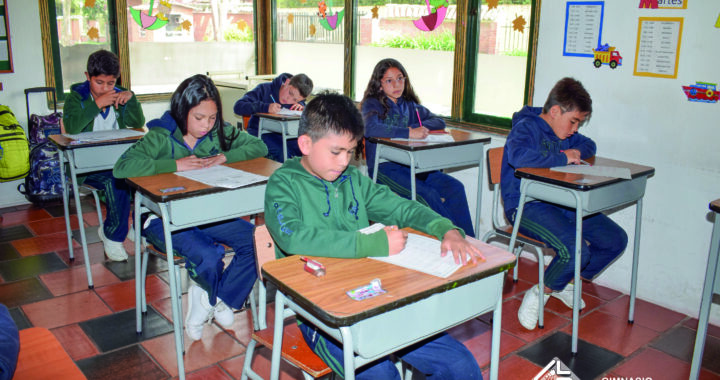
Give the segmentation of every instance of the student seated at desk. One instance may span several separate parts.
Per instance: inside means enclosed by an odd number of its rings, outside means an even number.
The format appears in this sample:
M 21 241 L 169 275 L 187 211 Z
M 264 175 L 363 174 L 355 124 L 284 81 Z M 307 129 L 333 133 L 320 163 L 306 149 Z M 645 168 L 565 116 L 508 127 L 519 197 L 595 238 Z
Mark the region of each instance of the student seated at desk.
M 151 175 L 204 168 L 222 164 L 261 157 L 267 154 L 267 149 L 260 139 L 239 131 L 223 121 L 221 103 L 218 91 L 211 79 L 204 75 L 196 75 L 183 81 L 172 96 L 170 110 L 160 118 L 148 122 L 149 132 L 123 154 L 114 167 L 114 174 L 119 178 Z M 195 341 L 201 338 L 204 324 L 213 317 L 223 327 L 228 328 L 233 323 L 234 315 L 230 307 L 237 309 L 242 307 L 256 280 L 255 258 L 253 240 L 253 225 L 240 218 L 172 232 L 174 254 L 186 258 L 186 268 L 193 282 L 188 291 L 189 306 L 185 326 L 188 336 Z M 152 216 L 143 223 L 143 235 L 157 248 L 165 250 L 163 226 L 159 218 Z M 226 269 L 223 263 L 225 249 L 221 244 L 229 245 L 236 252 Z
M 144 115 L 140 104 L 133 93 L 115 85 L 120 75 L 120 69 L 118 57 L 110 51 L 100 50 L 89 55 L 87 63 L 86 82 L 73 84 L 63 108 L 63 122 L 66 133 L 73 134 L 84 132 L 130 128 L 143 128 L 145 121 Z M 128 256 L 123 246 L 123 242 L 128 235 L 130 210 L 130 190 L 125 181 L 113 177 L 111 170 L 89 174 L 84 180 L 89 185 L 105 191 L 106 207 L 106 217 L 103 223 L 103 228 L 98 229 L 98 235 L 104 246 L 104 250 L 109 259 L 115 261 L 127 260 Z
M 513 115 L 511 131 L 507 138 L 502 159 L 501 178 L 501 187 L 505 216 L 514 224 L 520 195 L 520 179 L 514 175 L 515 169 L 526 167 L 546 168 L 571 164 L 580 164 L 582 160 L 596 155 L 596 143 L 576 131 L 592 114 L 592 99 L 580 82 L 572 78 L 563 78 L 552 88 L 543 108 L 527 106 Z M 519 232 L 546 243 L 556 251 L 556 255 L 544 272 L 545 302 L 552 296 L 558 298 L 570 308 L 573 304 L 573 280 L 575 263 L 576 210 L 539 201 L 533 201 L 524 205 Z M 582 228 L 584 244 L 581 248 L 581 275 L 584 279 L 591 280 L 625 250 L 628 239 L 624 230 L 604 214 L 599 213 L 584 218 Z M 536 285 L 526 293 L 518 312 L 519 321 L 527 329 L 535 329 L 539 315 L 539 289 Z M 581 299 L 581 309 L 585 305 Z
M 361 105 L 365 126 L 365 137 L 425 139 L 431 130 L 444 130 L 445 122 L 420 104 L 419 100 L 413 89 L 405 69 L 397 60 L 388 58 L 382 60 L 375 66 L 362 100 Z M 460 181 L 440 171 L 416 174 L 416 184 L 417 200 L 431 208 L 463 229 L 468 236 L 475 236 L 464 186 Z M 377 181 L 388 186 L 403 197 L 411 198 L 410 167 L 392 162 L 379 163 Z M 369 173 L 373 174 L 377 144 L 366 141 L 366 156 Z
M 397 228 L 411 227 L 441 239 L 442 254 L 452 251 L 456 261 L 466 263 L 468 254 L 473 262 L 483 257 L 479 250 L 465 241 L 461 229 L 422 204 L 399 197 L 386 186 L 377 184 L 354 167 L 348 165 L 364 135 L 362 118 L 353 101 L 344 96 L 335 94 L 320 94 L 309 103 L 300 120 L 298 143 L 303 155 L 289 160 L 270 177 L 266 190 L 265 201 L 266 224 L 276 244 L 276 256 L 298 254 L 329 257 L 354 258 L 391 255 L 400 252 L 405 246 L 408 233 Z M 476 361 L 466 347 L 445 332 L 395 353 L 398 357 L 434 379 L 481 379 L 481 373 Z M 344 375 L 342 349 L 334 339 L 305 321 L 301 321 L 300 328 L 309 346 L 338 374 Z M 399 379 L 398 371 L 389 359 L 385 357 L 360 369 L 356 379 Z M 367 236 L 357 231 L 368 226 L 370 220 L 381 222 L 389 227 Z
M 246 127 L 247 132 L 254 136 L 258 136 L 259 118 L 254 113 L 277 113 L 284 107 L 293 110 L 303 110 L 305 104 L 304 100 L 311 94 L 313 87 L 313 81 L 304 74 L 291 75 L 286 72 L 276 77 L 273 81 L 259 84 L 252 90 L 248 92 L 234 104 L 234 112 L 239 115 L 253 115 Z M 260 137 L 267 146 L 269 151 L 269 158 L 279 162 L 284 162 L 283 151 L 283 141 L 280 133 L 265 133 Z M 289 139 L 287 143 L 288 158 L 299 156 L 300 152 L 295 139 Z

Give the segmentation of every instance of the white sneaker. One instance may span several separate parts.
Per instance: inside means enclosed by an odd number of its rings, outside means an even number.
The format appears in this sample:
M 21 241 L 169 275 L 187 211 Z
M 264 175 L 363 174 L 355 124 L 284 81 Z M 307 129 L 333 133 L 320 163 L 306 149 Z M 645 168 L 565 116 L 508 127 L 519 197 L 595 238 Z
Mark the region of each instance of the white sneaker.
M 549 295 L 560 300 L 568 307 L 572 309 L 573 307 L 574 287 L 574 283 L 568 283 L 564 289 L 560 291 L 554 291 Z M 584 309 L 586 305 L 584 301 L 581 297 L 580 302 L 580 309 Z
M 213 316 L 214 308 L 209 305 L 208 297 L 207 293 L 200 287 L 195 284 L 191 284 L 188 290 L 188 313 L 185 322 L 185 329 L 189 337 L 194 341 L 201 340 L 204 324 L 210 321 Z
M 227 329 L 231 327 L 234 321 L 234 313 L 232 309 L 221 300 L 218 297 L 214 310 L 214 318 L 222 327 Z
M 533 330 L 536 326 L 539 318 L 539 291 L 538 286 L 534 286 L 526 292 L 520 307 L 518 310 L 518 318 L 522 326 L 529 330 Z M 544 297 L 544 304 L 549 299 L 549 295 L 545 294 Z
M 98 235 L 104 246 L 105 253 L 110 260 L 115 261 L 124 261 L 128 259 L 128 255 L 123 246 L 123 242 L 116 242 L 109 239 L 104 236 L 104 231 L 101 226 L 98 230 Z

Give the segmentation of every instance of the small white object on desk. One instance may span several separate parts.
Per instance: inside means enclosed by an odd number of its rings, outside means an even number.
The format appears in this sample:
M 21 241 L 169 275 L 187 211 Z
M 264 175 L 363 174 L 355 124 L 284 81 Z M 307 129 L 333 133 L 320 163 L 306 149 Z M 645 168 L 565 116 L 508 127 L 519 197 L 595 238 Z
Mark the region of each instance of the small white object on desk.
M 422 142 L 434 143 L 451 142 L 455 141 L 451 134 L 429 134 L 426 138 L 422 139 L 397 138 L 393 138 L 390 140 L 399 141 Z

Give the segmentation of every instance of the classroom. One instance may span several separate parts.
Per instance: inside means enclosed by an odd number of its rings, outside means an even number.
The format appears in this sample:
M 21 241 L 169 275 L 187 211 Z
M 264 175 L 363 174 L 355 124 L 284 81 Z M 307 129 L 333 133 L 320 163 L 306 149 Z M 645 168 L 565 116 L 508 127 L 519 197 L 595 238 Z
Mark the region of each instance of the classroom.
M 709 258 L 716 214 L 707 206 L 720 197 L 720 136 L 720 106 L 715 88 L 720 81 L 720 2 L 700 0 L 448 0 L 307 1 L 301 0 L 0 0 L 0 104 L 10 106 L 22 127 L 27 127 L 25 88 L 50 86 L 67 93 L 71 84 L 83 81 L 87 55 L 101 48 L 118 53 L 121 65 L 120 85 L 133 91 L 142 105 L 146 122 L 161 117 L 170 105 L 170 95 L 182 80 L 195 74 L 208 74 L 220 87 L 225 121 L 235 125 L 243 120 L 233 112 L 233 104 L 256 85 L 283 73 L 305 73 L 314 81 L 315 92 L 330 89 L 360 102 L 376 62 L 389 57 L 402 62 L 423 105 L 444 119 L 447 126 L 489 137 L 478 149 L 503 147 L 510 131 L 512 114 L 528 104 L 541 108 L 554 83 L 566 76 L 580 80 L 593 99 L 593 115 L 578 131 L 596 142 L 598 156 L 654 168 L 642 195 L 642 213 L 633 203 L 615 206 L 604 212 L 627 233 L 629 243 L 623 254 L 582 289 L 588 308 L 579 314 L 580 355 L 568 364 L 573 312 L 554 299 L 546 303 L 544 329 L 524 330 L 516 315 L 525 292 L 539 281 L 535 253 L 527 246 L 519 261 L 519 282 L 513 283 L 511 269 L 504 282 L 498 379 L 530 379 L 546 368 L 532 357 L 542 349 L 563 360 L 580 378 L 612 379 L 617 378 L 688 379 Z M 24 180 L 0 182 L 0 304 L 5 304 L 19 328 L 47 327 L 85 378 L 173 378 L 178 377 L 167 266 L 164 260 L 151 261 L 146 287 L 159 332 L 150 337 L 135 336 L 135 262 L 107 262 L 96 233 L 85 232 L 90 263 L 86 270 L 80 237 L 72 239 L 76 260 L 70 262 L 62 202 L 35 207 L 16 189 Z M 184 370 L 188 378 L 240 379 L 253 327 L 249 310 L 241 310 L 230 330 L 212 324 L 213 336 L 206 331 L 201 342 L 185 341 Z M 479 179 L 477 164 L 444 170 L 464 186 L 471 218 L 479 239 L 493 228 L 493 192 L 489 184 L 487 162 L 482 162 Z M 448 330 L 474 354 L 484 378 L 490 378 L 492 314 L 488 313 Z M 719 378 L 720 327 L 720 308 L 711 307 L 700 378 Z M 640 227 L 634 324 L 627 321 L 637 215 Z M 85 231 L 97 231 L 98 221 L 92 196 L 82 200 Z M 265 378 L 270 374 L 271 350 L 258 347 L 254 364 Z M 51 114 L 52 104 L 41 94 L 31 94 L 29 109 L 36 114 Z M 283 362 L 281 378 L 302 378 L 301 371 Z M 581 360 L 584 348 L 608 354 L 589 363 Z M 495 239 L 492 244 L 507 250 L 508 239 Z M 124 245 L 132 257 L 134 243 L 127 239 Z M 95 321 L 110 317 L 104 331 Z M 94 288 L 88 289 L 88 271 L 92 272 Z M 61 111 L 66 96 L 59 94 L 58 107 Z M 652 50 L 664 42 L 662 54 Z

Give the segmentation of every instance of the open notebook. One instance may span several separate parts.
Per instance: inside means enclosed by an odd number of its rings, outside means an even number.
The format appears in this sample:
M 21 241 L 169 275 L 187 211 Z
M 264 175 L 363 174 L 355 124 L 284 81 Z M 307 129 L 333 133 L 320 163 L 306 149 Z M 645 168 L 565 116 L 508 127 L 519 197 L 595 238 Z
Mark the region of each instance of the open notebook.
M 440 241 L 410 232 L 405 249 L 396 255 L 385 257 L 370 257 L 370 258 L 418 271 L 442 278 L 446 278 L 462 267 L 462 264 L 455 264 L 453 257 L 452 252 L 448 252 L 445 257 L 441 257 L 440 252 Z M 380 230 L 386 226 L 380 223 L 376 223 L 359 231 L 363 233 L 369 234 Z

